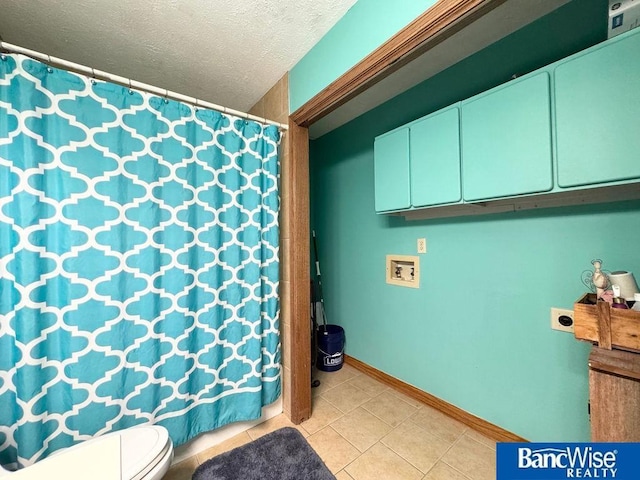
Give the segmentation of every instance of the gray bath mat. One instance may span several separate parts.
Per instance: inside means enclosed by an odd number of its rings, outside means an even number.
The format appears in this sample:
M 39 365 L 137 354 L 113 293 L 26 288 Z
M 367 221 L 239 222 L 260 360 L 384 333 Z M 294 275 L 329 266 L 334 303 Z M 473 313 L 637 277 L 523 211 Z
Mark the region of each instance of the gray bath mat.
M 329 470 L 308 443 L 299 431 L 294 428 L 287 427 L 275 431 L 247 444 L 208 460 L 197 468 L 191 480 L 336 480 Z

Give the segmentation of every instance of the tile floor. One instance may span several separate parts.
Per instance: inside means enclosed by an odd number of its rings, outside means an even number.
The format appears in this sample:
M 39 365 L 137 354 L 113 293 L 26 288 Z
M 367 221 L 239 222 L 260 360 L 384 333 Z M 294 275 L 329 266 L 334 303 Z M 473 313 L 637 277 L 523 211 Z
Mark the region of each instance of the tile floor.
M 300 431 L 339 480 L 495 480 L 495 442 L 449 417 L 388 387 L 348 365 L 336 372 L 318 372 L 317 378 L 321 381 L 320 387 L 313 389 L 313 413 L 310 419 L 295 428 Z M 279 415 L 210 449 L 173 466 L 163 480 L 189 480 L 196 467 L 211 457 L 239 446 L 284 426 L 293 426 L 285 415 Z

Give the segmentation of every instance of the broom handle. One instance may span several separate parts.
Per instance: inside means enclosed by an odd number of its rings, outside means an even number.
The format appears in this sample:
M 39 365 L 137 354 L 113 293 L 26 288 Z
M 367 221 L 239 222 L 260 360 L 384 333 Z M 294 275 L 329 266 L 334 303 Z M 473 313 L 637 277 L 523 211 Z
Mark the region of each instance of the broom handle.
M 325 313 L 324 300 L 323 296 L 321 276 L 317 245 L 315 230 L 312 231 L 313 239 L 313 243 L 315 258 L 316 273 L 318 281 L 318 291 L 320 299 L 322 313 L 322 317 L 324 328 L 324 333 L 327 334 L 327 325 Z

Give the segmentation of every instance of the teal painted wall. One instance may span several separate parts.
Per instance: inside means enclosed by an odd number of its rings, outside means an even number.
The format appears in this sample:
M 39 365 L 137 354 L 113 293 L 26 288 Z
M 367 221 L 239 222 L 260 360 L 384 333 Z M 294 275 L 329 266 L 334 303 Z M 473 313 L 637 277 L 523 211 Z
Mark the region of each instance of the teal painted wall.
M 576 341 L 572 335 L 550 329 L 550 307 L 570 308 L 585 289 L 579 278 L 593 258 L 603 258 L 606 270 L 630 269 L 640 278 L 640 201 L 540 210 L 516 213 L 407 222 L 403 218 L 374 214 L 373 137 L 508 79 L 512 72 L 525 73 L 605 39 L 606 0 L 582 0 L 572 3 L 333 132 L 311 143 L 312 226 L 317 232 L 328 321 L 346 328 L 346 353 L 531 441 L 589 441 L 587 360 L 589 345 Z M 385 284 L 385 254 L 415 254 L 419 237 L 427 238 L 428 253 L 421 256 L 421 289 L 411 289 Z
M 368 0 L 358 0 L 334 26 L 293 68 L 289 73 L 290 111 L 293 112 L 365 57 L 435 3 L 437 0 L 398 0 L 394 1 Z

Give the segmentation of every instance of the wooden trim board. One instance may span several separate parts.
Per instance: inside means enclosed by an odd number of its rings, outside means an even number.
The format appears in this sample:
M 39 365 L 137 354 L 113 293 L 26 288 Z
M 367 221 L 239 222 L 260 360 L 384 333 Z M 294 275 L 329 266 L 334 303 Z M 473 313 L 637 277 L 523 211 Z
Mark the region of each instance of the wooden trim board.
M 386 42 L 300 107 L 290 117 L 296 124 L 307 127 L 405 65 L 497 7 L 507 0 L 440 0 Z
M 413 386 L 374 368 L 367 364 L 350 356 L 345 354 L 344 357 L 346 363 L 351 366 L 404 394 L 427 405 L 432 407 L 450 417 L 472 428 L 482 434 L 498 442 L 529 442 L 523 438 L 461 409 L 449 403 Z
M 308 129 L 297 125 L 290 120 L 288 133 L 289 137 L 290 179 L 290 235 L 291 323 L 291 421 L 296 425 L 311 417 L 311 366 L 310 309 L 310 255 L 309 240 L 310 236 L 309 215 L 309 144 Z

